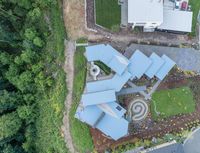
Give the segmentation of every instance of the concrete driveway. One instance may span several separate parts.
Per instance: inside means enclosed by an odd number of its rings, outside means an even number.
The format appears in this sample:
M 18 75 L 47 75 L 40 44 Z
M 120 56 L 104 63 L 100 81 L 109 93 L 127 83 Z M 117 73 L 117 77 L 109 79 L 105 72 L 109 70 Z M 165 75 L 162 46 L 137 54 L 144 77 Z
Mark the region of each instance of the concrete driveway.
M 200 73 L 200 51 L 192 48 L 182 48 L 168 47 L 158 46 L 148 45 L 132 44 L 126 49 L 125 56 L 129 57 L 128 58 L 132 55 L 134 51 L 138 49 L 142 52 L 148 56 L 150 56 L 152 52 L 154 52 L 161 56 L 164 54 L 165 54 L 175 61 L 178 67 L 179 67 L 184 70 L 195 71 L 198 73 Z

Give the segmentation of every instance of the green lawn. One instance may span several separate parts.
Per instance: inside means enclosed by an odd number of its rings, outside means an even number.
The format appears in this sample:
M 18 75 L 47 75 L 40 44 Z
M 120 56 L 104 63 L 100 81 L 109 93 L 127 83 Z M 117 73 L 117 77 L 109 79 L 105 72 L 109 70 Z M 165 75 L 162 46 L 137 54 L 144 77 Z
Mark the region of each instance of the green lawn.
M 117 25 L 119 26 L 121 22 L 121 8 L 119 4 L 118 6 L 118 0 L 95 0 L 96 14 L 96 23 L 106 28 L 111 29 L 115 26 Z
M 200 1 L 198 0 L 189 0 L 189 4 L 191 5 L 193 13 L 193 17 L 192 30 L 191 36 L 196 36 L 196 32 L 197 20 L 198 13 L 200 9 Z
M 183 88 L 179 88 L 168 90 L 164 90 L 155 92 L 152 96 L 151 107 L 152 118 L 157 119 L 165 118 L 179 114 L 185 114 L 190 113 L 195 111 L 195 102 L 193 98 L 193 94 L 189 87 L 181 87 Z M 160 112 L 160 115 L 157 114 L 155 110 L 155 105 L 156 107 L 157 112 Z
M 75 55 L 74 59 L 75 67 L 74 87 L 73 90 L 73 103 L 72 107 L 70 111 L 70 127 L 73 140 L 73 142 L 78 150 L 78 151 L 82 153 L 90 152 L 94 149 L 93 144 L 89 129 L 89 127 L 85 124 L 74 118 L 75 113 L 80 101 L 81 96 L 84 89 L 85 80 L 86 76 L 86 60 L 83 54 L 85 50 L 85 48 L 83 47 L 79 47 L 76 52 Z

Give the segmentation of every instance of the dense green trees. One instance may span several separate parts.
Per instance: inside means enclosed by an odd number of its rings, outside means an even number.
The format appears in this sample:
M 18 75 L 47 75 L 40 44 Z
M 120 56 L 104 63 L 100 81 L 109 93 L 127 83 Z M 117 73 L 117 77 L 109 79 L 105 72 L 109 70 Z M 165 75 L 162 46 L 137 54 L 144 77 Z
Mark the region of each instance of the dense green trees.
M 51 5 L 57 5 L 57 0 L 0 0 L 0 152 L 5 153 L 35 153 L 34 137 L 36 132 L 35 123 L 37 116 L 38 103 L 41 102 L 40 99 L 45 90 L 49 90 L 54 82 L 53 74 L 46 69 L 50 63 L 46 63 L 45 50 L 47 38 L 51 35 L 51 31 L 49 30 L 48 25 L 45 21 L 44 12 Z
M 17 135 L 17 133 L 21 126 L 22 122 L 19 117 L 17 113 L 15 112 L 11 113 L 5 114 L 0 117 L 0 140 L 4 140 L 6 138 L 10 138 L 14 136 L 16 133 Z
M 22 101 L 22 98 L 20 94 L 16 92 L 9 92 L 6 90 L 0 90 L 0 113 L 3 113 L 5 111 L 13 110 L 17 108 L 20 104 L 20 101 Z

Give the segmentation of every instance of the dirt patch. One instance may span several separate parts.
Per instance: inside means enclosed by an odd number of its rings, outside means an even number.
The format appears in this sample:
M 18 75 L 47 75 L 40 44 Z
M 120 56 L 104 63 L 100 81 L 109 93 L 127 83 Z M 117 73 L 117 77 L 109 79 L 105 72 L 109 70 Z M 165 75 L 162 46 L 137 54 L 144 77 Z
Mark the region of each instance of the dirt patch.
M 64 16 L 65 24 L 67 31 L 69 37 L 74 40 L 80 37 L 86 36 L 85 35 L 85 26 L 84 28 L 85 22 L 85 9 L 84 0 L 63 0 L 63 12 Z
M 74 60 L 73 60 L 75 49 L 75 42 L 71 41 L 69 42 L 65 41 L 65 62 L 64 69 L 67 75 L 66 80 L 67 87 L 68 93 L 65 102 L 65 110 L 63 120 L 62 132 L 64 135 L 65 141 L 67 145 L 67 148 L 71 151 L 69 152 L 73 153 L 75 152 L 75 148 L 74 148 L 72 139 L 70 131 L 69 117 L 69 113 L 71 108 L 72 100 L 73 87 L 74 71 Z

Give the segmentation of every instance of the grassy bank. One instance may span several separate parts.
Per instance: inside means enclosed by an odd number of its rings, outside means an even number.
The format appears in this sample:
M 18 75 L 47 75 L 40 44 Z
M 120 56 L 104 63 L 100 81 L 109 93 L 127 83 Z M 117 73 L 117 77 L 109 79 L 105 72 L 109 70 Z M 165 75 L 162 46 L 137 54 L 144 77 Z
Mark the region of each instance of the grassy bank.
M 189 87 L 181 87 L 183 88 L 179 88 L 167 90 L 158 91 L 154 93 L 152 97 L 151 108 L 151 112 L 154 119 L 166 118 L 172 116 L 179 114 L 185 114 L 190 113 L 195 111 L 195 101 L 194 101 L 192 92 Z M 155 112 L 157 111 L 157 112 L 161 113 L 159 115 Z M 155 110 L 156 107 L 156 111 Z
M 192 30 L 192 33 L 189 35 L 193 36 L 196 36 L 197 23 L 197 19 L 200 8 L 200 1 L 198 0 L 189 0 L 189 4 L 191 5 L 193 14 Z
M 47 91 L 43 91 L 43 95 L 38 96 L 38 117 L 36 121 L 36 135 L 35 140 L 37 153 L 67 153 L 68 151 L 64 142 L 64 139 L 61 132 L 61 128 L 63 116 L 64 106 L 65 97 L 67 92 L 66 87 L 65 78 L 65 74 L 62 68 L 62 64 L 64 63 L 64 40 L 66 36 L 64 25 L 62 17 L 62 8 L 57 5 L 52 5 L 48 10 L 44 10 L 44 14 L 49 18 L 48 28 L 49 27 L 51 35 L 49 37 L 47 41 L 46 49 L 44 57 L 44 63 L 46 66 L 46 73 L 52 74 L 54 79 L 53 86 Z M 42 20 L 41 24 L 45 24 Z M 45 25 L 41 26 L 45 28 Z
M 87 152 L 91 152 L 93 149 L 93 144 L 91 136 L 89 131 L 89 127 L 85 124 L 74 118 L 75 113 L 80 101 L 81 96 L 84 89 L 85 80 L 86 74 L 86 60 L 83 54 L 85 50 L 85 48 L 83 47 L 79 47 L 76 52 L 75 55 L 74 59 L 75 67 L 75 72 L 73 94 L 73 104 L 70 113 L 70 122 L 72 138 L 76 148 L 77 148 L 79 152 L 83 153 Z

